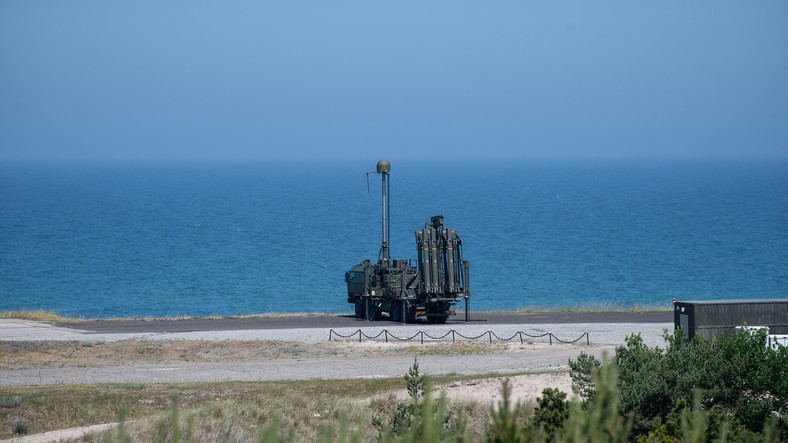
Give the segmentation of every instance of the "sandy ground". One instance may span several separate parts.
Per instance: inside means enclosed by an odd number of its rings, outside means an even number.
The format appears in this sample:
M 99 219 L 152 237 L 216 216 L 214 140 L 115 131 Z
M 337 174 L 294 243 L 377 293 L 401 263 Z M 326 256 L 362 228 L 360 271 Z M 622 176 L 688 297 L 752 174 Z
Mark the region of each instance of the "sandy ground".
M 57 443 L 63 441 L 78 441 L 92 434 L 103 432 L 117 427 L 119 423 L 107 423 L 81 427 L 58 430 L 26 436 L 17 437 L 5 440 L 0 440 L 0 443 Z
M 500 390 L 503 380 L 508 378 L 512 391 L 512 399 L 535 399 L 540 396 L 545 387 L 556 388 L 566 393 L 570 399 L 574 397 L 571 387 L 571 379 L 567 372 L 561 373 L 547 373 L 488 378 L 476 380 L 457 382 L 453 382 L 438 388 L 448 399 L 471 400 L 496 404 L 501 400 Z

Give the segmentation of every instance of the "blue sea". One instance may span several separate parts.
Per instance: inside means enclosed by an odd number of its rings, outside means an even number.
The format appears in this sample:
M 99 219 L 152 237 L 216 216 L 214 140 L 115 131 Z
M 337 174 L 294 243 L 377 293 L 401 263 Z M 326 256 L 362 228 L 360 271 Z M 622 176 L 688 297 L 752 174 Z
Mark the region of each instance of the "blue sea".
M 0 310 L 44 309 L 70 316 L 98 317 L 139 316 L 224 315 L 287 312 L 349 312 L 343 273 L 354 263 L 378 257 L 381 236 L 380 177 L 371 173 L 369 193 L 365 173 L 374 169 L 377 159 L 360 160 L 239 162 L 79 163 L 0 163 Z M 465 259 L 471 261 L 471 308 L 475 310 L 597 306 L 669 305 L 671 298 L 690 299 L 788 298 L 788 160 L 528 160 L 450 161 L 392 160 L 391 187 L 392 258 L 416 258 L 414 231 L 438 213 L 463 237 Z

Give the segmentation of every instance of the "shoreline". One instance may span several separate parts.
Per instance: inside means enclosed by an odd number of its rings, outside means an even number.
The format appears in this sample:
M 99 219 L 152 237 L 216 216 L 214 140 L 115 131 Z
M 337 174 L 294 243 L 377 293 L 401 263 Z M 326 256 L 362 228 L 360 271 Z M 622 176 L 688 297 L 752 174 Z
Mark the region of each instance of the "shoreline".
M 89 317 L 69 317 L 53 311 L 41 310 L 9 310 L 0 312 L 0 320 L 6 319 L 29 320 L 61 325 L 78 324 L 88 322 L 156 322 L 194 320 L 204 320 L 209 321 L 243 319 L 271 319 L 339 317 L 352 316 L 351 312 L 268 312 L 253 314 L 219 315 L 209 315 L 205 316 L 195 315 L 167 316 Z M 550 315 L 560 314 L 567 315 L 598 314 L 624 314 L 628 313 L 649 314 L 668 313 L 672 312 L 672 306 L 661 307 L 657 305 L 621 307 L 601 306 L 550 308 L 520 308 L 512 310 L 488 310 L 470 311 L 470 318 L 482 316 L 506 316 L 537 315 L 541 314 Z M 455 321 L 464 317 L 464 311 L 456 311 Z

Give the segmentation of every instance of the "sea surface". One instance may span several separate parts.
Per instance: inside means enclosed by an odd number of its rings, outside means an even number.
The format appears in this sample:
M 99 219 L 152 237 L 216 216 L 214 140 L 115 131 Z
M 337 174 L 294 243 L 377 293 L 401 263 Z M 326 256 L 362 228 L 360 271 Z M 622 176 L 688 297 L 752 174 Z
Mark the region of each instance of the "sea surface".
M 374 170 L 377 159 L 303 162 L 0 163 L 0 310 L 47 309 L 64 315 L 84 317 L 222 315 L 286 312 L 349 312 L 343 273 L 353 264 L 378 257 L 381 236 L 380 177 L 371 173 L 368 192 L 365 172 Z M 391 160 L 391 258 L 416 258 L 414 232 L 434 215 L 443 214 L 447 225 L 457 229 L 463 241 L 465 258 L 471 262 L 471 310 L 600 306 L 669 306 L 670 300 L 788 298 L 788 160 L 567 160 L 451 161 Z

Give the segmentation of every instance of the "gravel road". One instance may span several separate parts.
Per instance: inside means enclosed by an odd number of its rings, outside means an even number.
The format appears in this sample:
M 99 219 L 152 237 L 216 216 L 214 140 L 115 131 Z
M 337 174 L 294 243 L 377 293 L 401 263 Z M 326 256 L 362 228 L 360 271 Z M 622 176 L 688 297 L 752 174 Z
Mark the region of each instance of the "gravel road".
M 121 366 L 94 368 L 49 368 L 2 371 L 1 386 L 15 386 L 65 384 L 191 382 L 296 380 L 321 379 L 383 378 L 402 376 L 413 362 L 414 357 L 408 355 L 346 359 L 333 358 L 296 360 L 292 359 L 249 362 L 237 362 L 201 364 L 186 363 L 162 365 Z M 517 352 L 483 355 L 462 355 L 456 356 L 424 355 L 419 357 L 420 368 L 425 373 L 434 375 L 445 374 L 475 374 L 556 371 L 566 371 L 568 358 L 575 358 L 581 350 L 601 356 L 603 352 L 612 352 L 612 347 L 591 347 L 535 345 L 537 349 Z

